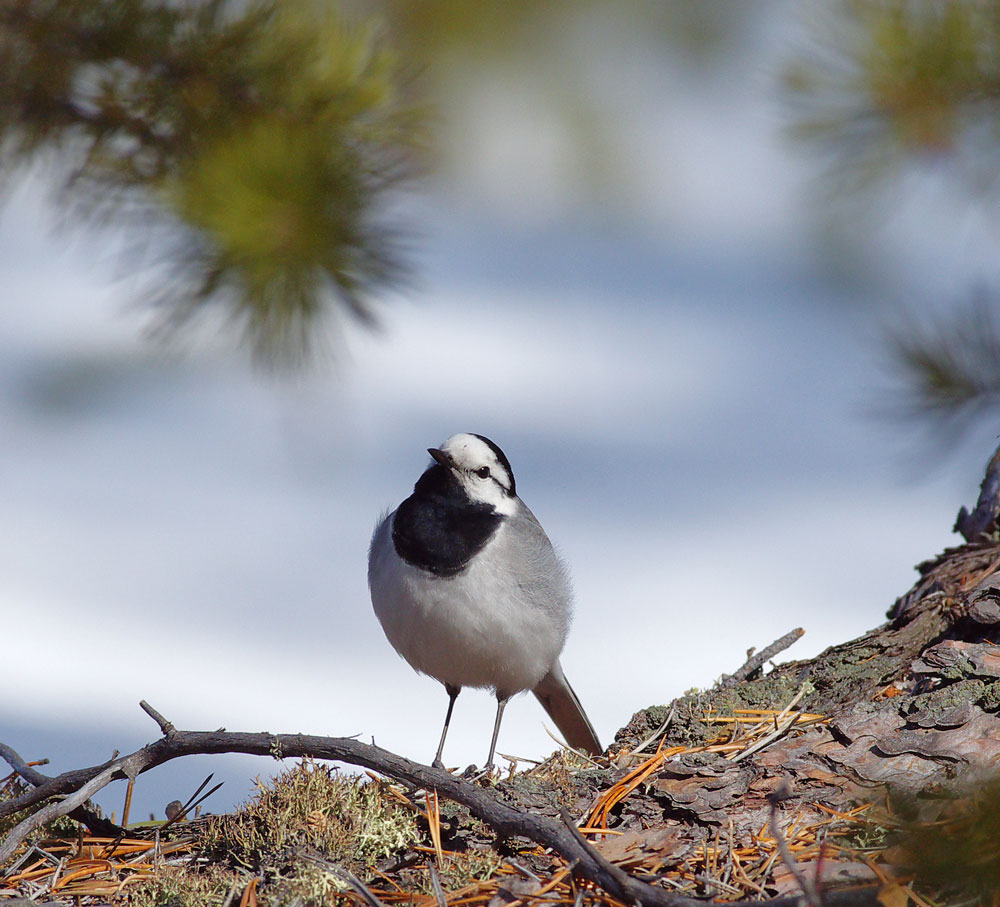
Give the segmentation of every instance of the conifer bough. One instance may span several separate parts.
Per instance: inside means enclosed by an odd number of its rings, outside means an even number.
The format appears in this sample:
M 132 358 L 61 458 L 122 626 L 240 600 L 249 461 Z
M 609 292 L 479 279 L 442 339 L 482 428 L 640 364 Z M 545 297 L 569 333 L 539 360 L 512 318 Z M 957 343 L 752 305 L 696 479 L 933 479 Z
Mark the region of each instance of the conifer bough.
M 176 327 L 213 302 L 238 324 L 258 354 L 299 354 L 314 336 L 318 318 L 342 310 L 369 320 L 371 292 L 397 282 L 403 269 L 394 231 L 385 223 L 386 190 L 414 172 L 421 116 L 402 91 L 397 60 L 372 24 L 348 23 L 333 5 L 299 0 L 264 0 L 246 5 L 209 0 L 188 5 L 149 0 L 11 0 L 0 7 L 0 157 L 10 187 L 19 166 L 43 157 L 64 167 L 64 188 L 76 214 L 92 221 L 143 229 L 147 251 L 137 264 L 159 266 L 153 299 L 163 324 Z

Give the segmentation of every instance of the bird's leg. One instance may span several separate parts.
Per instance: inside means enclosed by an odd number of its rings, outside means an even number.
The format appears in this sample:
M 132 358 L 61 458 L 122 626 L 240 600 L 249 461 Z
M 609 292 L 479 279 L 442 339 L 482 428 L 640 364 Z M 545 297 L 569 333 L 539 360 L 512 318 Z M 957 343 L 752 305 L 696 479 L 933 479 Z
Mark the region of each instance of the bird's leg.
M 503 713 L 510 696 L 501 694 L 498 690 L 497 697 L 498 704 L 494 729 L 488 758 L 485 768 L 486 771 L 491 771 L 493 767 L 493 760 Z
M 444 766 L 441 758 L 445 741 L 449 726 L 455 701 L 462 687 L 456 687 L 446 683 L 445 688 L 449 698 L 449 703 L 436 755 L 432 763 L 432 767 L 443 768 Z

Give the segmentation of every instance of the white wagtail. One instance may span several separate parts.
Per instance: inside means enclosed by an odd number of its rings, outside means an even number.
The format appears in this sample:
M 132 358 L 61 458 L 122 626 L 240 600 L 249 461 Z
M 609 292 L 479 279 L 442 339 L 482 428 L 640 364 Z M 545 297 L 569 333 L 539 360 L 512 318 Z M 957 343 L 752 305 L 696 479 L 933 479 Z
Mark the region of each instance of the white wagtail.
M 571 589 L 567 570 L 536 518 L 516 494 L 514 477 L 508 459 L 496 444 L 481 435 L 461 433 L 428 451 L 434 461 L 418 479 L 412 495 L 379 521 L 370 544 L 368 578 L 374 609 L 391 644 L 415 670 L 442 681 L 450 700 L 434 764 L 439 765 L 456 697 L 463 686 L 494 689 L 498 704 L 487 768 L 492 766 L 503 711 L 512 695 L 531 689 L 572 747 L 597 755 L 603 751 L 592 726 L 563 673 L 559 660 L 571 619 Z

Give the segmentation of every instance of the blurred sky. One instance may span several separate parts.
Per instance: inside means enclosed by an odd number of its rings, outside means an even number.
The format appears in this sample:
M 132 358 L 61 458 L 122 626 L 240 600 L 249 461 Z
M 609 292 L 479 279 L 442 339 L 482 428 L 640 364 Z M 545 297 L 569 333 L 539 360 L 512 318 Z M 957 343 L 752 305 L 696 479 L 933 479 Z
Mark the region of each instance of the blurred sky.
M 808 633 L 785 657 L 803 658 L 873 627 L 915 578 L 912 565 L 958 540 L 950 531 L 959 504 L 972 505 L 994 436 L 987 430 L 934 466 L 915 429 L 883 418 L 890 378 L 879 329 L 900 302 L 926 308 L 995 276 L 996 226 L 950 185 L 943 167 L 914 175 L 874 222 L 833 233 L 816 202 L 814 163 L 785 137 L 776 80 L 795 39 L 786 5 L 762 5 L 727 24 L 720 48 L 706 58 L 644 45 L 635 34 L 599 43 L 587 22 L 565 40 L 592 101 L 608 118 L 588 117 L 583 131 L 534 81 L 545 67 L 497 66 L 485 77 L 446 84 L 441 130 L 448 139 L 442 169 L 406 207 L 415 231 L 416 285 L 384 302 L 381 331 L 347 328 L 334 365 L 295 377 L 264 375 L 207 335 L 167 348 L 143 340 L 145 314 L 112 235 L 63 227 L 40 174 L 23 177 L 0 218 L 0 604 L 7 619 L 0 668 L 0 737 L 27 758 L 51 757 L 53 773 L 132 751 L 158 734 L 136 703 L 144 697 L 181 728 L 352 734 L 425 762 L 432 757 L 447 701 L 437 682 L 416 676 L 388 645 L 372 612 L 365 580 L 367 543 L 378 513 L 405 498 L 428 460 L 425 449 L 460 430 L 487 434 L 508 453 L 522 494 L 572 566 L 577 594 L 577 618 L 562 660 L 604 743 L 639 709 L 706 685 L 796 625 Z M 189 794 L 209 770 L 228 782 L 207 807 L 223 810 L 246 797 L 253 777 L 277 768 L 265 759 L 202 757 L 155 769 L 136 786 L 133 819 Z M 466 690 L 458 702 L 445 754 L 450 766 L 483 762 L 494 715 L 489 694 Z M 552 750 L 540 707 L 526 696 L 507 709 L 498 750 L 539 759 Z M 97 799 L 121 814 L 118 784 Z

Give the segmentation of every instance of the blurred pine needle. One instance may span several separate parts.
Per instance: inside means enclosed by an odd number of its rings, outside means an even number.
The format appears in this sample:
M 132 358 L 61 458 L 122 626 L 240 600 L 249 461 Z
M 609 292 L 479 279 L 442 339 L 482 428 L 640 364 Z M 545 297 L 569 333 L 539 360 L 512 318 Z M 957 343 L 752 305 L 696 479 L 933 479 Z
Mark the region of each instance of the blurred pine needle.
M 984 412 L 1000 410 L 1000 328 L 996 313 L 998 301 L 987 291 L 979 289 L 969 302 L 959 304 L 931 319 L 903 314 L 886 331 L 892 364 L 901 380 L 901 392 L 897 399 L 896 414 L 904 418 L 928 423 L 937 431 L 947 429 L 947 437 L 953 441 L 956 435 L 971 427 Z
M 808 40 L 785 70 L 783 79 L 792 135 L 825 163 L 824 196 L 834 202 L 869 202 L 872 191 L 896 183 L 913 163 L 946 158 L 973 193 L 997 188 L 997 138 L 1000 131 L 1000 4 L 995 0 L 958 0 L 946 4 L 928 0 L 843 0 L 839 3 L 807 8 L 805 23 Z
M 348 21 L 336 5 L 308 0 L 259 0 L 245 5 L 214 0 L 185 4 L 151 0 L 9 0 L 0 11 L 0 164 L 9 184 L 25 164 L 43 160 L 62 169 L 64 194 L 74 217 L 128 229 L 130 268 L 159 265 L 153 299 L 162 326 L 176 328 L 211 305 L 226 313 L 260 356 L 289 360 L 301 358 L 324 319 L 340 310 L 369 321 L 373 294 L 398 282 L 406 270 L 397 228 L 387 218 L 388 190 L 418 171 L 424 111 L 411 100 L 398 60 L 375 23 Z

